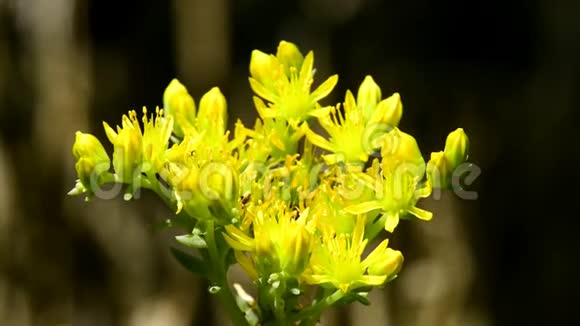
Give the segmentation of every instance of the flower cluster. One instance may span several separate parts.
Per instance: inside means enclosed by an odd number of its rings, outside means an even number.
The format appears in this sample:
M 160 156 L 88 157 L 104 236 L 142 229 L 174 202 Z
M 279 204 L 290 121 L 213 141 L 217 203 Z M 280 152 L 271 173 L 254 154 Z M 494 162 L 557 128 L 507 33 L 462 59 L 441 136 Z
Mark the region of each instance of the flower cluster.
M 163 109 L 157 108 L 151 117 L 144 107 L 141 124 L 135 111 L 130 111 L 115 130 L 104 122 L 105 132 L 114 149 L 111 161 L 100 140 L 89 134 L 77 132 L 73 150 L 78 180 L 70 195 L 86 194 L 90 199 L 104 183 L 125 184 L 125 200 L 133 199 L 140 188 L 150 189 L 158 194 L 176 214 L 167 225 L 185 228 L 186 234 L 176 237 L 179 243 L 200 251 L 201 258 L 178 249 L 172 250 L 177 259 L 192 271 L 210 279 L 212 292 L 220 295 L 235 322 L 241 324 L 294 323 L 311 324 L 316 322 L 326 307 L 355 301 L 366 302 L 366 294 L 371 288 L 383 286 L 397 276 L 403 264 L 403 253 L 389 247 L 385 236 L 395 231 L 400 219 L 414 217 L 430 221 L 432 213 L 417 207 L 419 199 L 429 196 L 434 188 L 449 188 L 453 171 L 467 159 L 468 139 L 462 128 L 450 133 L 443 151 L 433 153 L 426 164 L 415 138 L 397 128 L 404 110 L 398 92 L 384 98 L 380 88 L 370 75 L 364 79 L 355 95 L 347 90 L 343 103 L 328 105 L 319 104 L 333 89 L 339 79 L 337 75 L 331 76 L 314 89 L 314 56 L 312 52 L 303 55 L 295 44 L 281 41 L 275 55 L 254 50 L 251 57 L 249 83 L 255 93 L 254 104 L 259 116 L 251 128 L 237 120 L 233 133 L 229 132 L 226 99 L 216 86 L 202 96 L 197 107 L 193 98 L 178 80 L 172 80 L 163 95 Z M 227 268 L 238 262 L 257 286 L 257 299 L 252 298 L 237 285 L 235 295 L 231 292 L 227 278 Z

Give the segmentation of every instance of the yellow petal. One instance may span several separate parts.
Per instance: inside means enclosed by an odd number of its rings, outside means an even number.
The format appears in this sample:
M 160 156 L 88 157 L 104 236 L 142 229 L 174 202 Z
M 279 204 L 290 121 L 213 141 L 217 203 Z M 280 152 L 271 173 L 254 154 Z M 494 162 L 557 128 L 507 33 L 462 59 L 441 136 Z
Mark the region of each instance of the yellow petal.
M 355 99 L 351 91 L 349 90 L 347 90 L 345 95 L 345 99 L 344 104 L 345 114 L 350 115 L 350 112 L 354 112 L 356 109 L 357 108 Z
M 331 106 L 328 106 L 324 107 L 320 107 L 310 112 L 309 115 L 313 117 L 320 118 L 327 117 L 330 113 L 332 108 Z
M 273 145 L 281 151 L 284 152 L 286 151 L 286 147 L 284 143 L 279 139 L 275 133 L 271 133 L 268 138 L 268 139 L 272 145 Z
M 338 163 L 339 162 L 343 161 L 343 156 L 334 154 L 328 154 L 326 155 L 322 155 L 322 157 L 324 161 L 327 165 L 333 165 Z
M 309 89 L 312 78 L 313 72 L 313 66 L 314 56 L 312 51 L 310 51 L 306 56 L 303 61 L 299 76 L 302 86 L 307 87 L 308 87 Z
M 365 117 L 368 117 L 368 113 L 372 112 L 372 111 L 380 100 L 381 98 L 381 89 L 376 83 L 370 75 L 367 75 L 361 84 L 358 90 L 357 95 L 357 103 L 360 108 L 362 108 L 365 113 Z
M 254 244 L 254 240 L 238 229 L 232 225 L 226 225 L 225 228 L 227 232 L 223 234 L 224 238 L 233 249 L 244 251 L 253 251 L 255 248 Z
M 103 122 L 103 126 L 108 139 L 114 145 L 117 137 L 117 133 L 105 122 Z
M 258 97 L 254 96 L 253 99 L 255 107 L 257 111 L 261 118 L 266 119 L 271 118 L 275 118 L 276 116 L 276 110 L 272 109 L 266 107 L 265 103 Z
M 345 211 L 349 213 L 357 215 L 358 214 L 364 214 L 371 211 L 378 209 L 381 209 L 383 206 L 381 202 L 379 201 L 368 201 L 366 202 L 365 202 L 349 206 L 344 208 Z
M 249 80 L 250 85 L 252 89 L 257 95 L 270 102 L 276 103 L 279 99 L 279 96 L 276 94 L 271 90 L 267 88 L 262 84 L 254 78 L 250 77 Z
M 312 101 L 317 102 L 321 99 L 325 97 L 333 90 L 336 85 L 338 81 L 338 75 L 334 74 L 336 75 L 334 75 L 330 77 L 318 87 L 315 91 L 311 93 L 311 97 Z
M 374 264 L 378 261 L 382 260 L 389 241 L 388 239 L 385 239 L 360 263 L 366 268 L 370 265 Z
M 332 279 L 328 276 L 326 275 L 310 274 L 306 274 L 303 276 L 306 283 L 311 284 L 319 284 L 330 283 Z
M 296 45 L 290 42 L 285 41 L 281 41 L 278 46 L 276 56 L 280 62 L 286 66 L 287 68 L 294 67 L 298 70 L 300 68 L 304 59 L 301 53 Z
M 363 241 L 366 218 L 362 215 L 357 215 L 354 229 L 352 233 L 352 243 L 353 245 L 357 245 L 362 244 L 360 245 L 364 247 L 365 243 Z
M 417 207 L 412 207 L 408 209 L 408 212 L 413 215 L 420 219 L 428 221 L 432 219 L 433 215 L 433 213 L 422 209 Z
M 385 230 L 392 233 L 398 224 L 399 222 L 399 214 L 397 213 L 392 214 L 388 213 L 387 212 L 387 217 L 385 223 Z
M 383 275 L 384 276 L 370 275 L 363 275 L 361 278 L 361 283 L 362 283 L 367 286 L 377 286 L 381 285 L 386 281 L 387 277 Z
M 236 259 L 240 265 L 246 272 L 251 279 L 253 280 L 257 280 L 258 278 L 258 274 L 254 265 L 252 261 L 247 255 L 242 252 L 238 251 L 235 251 L 234 254 Z
M 427 180 L 422 187 L 415 190 L 414 195 L 415 198 L 425 198 L 430 196 L 432 192 L 432 184 L 430 180 Z
M 317 147 L 333 152 L 334 148 L 330 142 L 328 140 L 321 136 L 315 133 L 309 128 L 307 123 L 304 123 L 301 128 L 304 132 L 304 133 L 311 143 L 317 146 Z

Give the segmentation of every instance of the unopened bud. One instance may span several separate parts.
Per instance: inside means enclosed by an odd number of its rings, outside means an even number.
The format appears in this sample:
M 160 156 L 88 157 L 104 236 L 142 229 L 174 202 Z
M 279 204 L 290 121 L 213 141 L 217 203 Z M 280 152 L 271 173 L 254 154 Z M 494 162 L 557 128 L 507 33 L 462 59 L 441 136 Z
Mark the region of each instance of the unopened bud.
M 398 126 L 403 114 L 403 108 L 399 93 L 394 93 L 394 94 L 378 103 L 376 110 L 376 114 L 373 115 L 372 123 L 379 123 L 387 125 L 392 128 Z
M 430 153 L 432 154 L 426 168 L 427 177 L 431 184 L 435 188 L 439 188 L 444 189 L 450 187 L 451 178 L 451 174 L 449 170 L 449 165 L 443 151 Z
M 459 128 L 449 134 L 446 140 L 445 148 L 444 153 L 446 159 L 449 164 L 449 168 L 451 172 L 461 164 L 467 160 L 469 147 L 469 140 L 467 136 L 462 128 Z
M 386 254 L 384 259 L 378 260 L 368 267 L 368 275 L 386 275 L 388 280 L 397 274 L 401 270 L 404 258 L 401 252 L 390 248 L 386 248 Z
M 290 42 L 285 41 L 281 41 L 278 47 L 276 56 L 280 62 L 280 63 L 284 65 L 286 74 L 289 74 L 290 67 L 294 67 L 298 72 L 302 65 L 303 60 L 304 60 L 303 56 L 296 45 Z
M 194 101 L 183 84 L 181 84 L 177 79 L 173 79 L 167 87 L 163 96 L 164 114 L 167 116 L 172 116 L 174 120 L 173 131 L 177 137 L 183 137 L 185 133 L 193 129 L 195 118 L 195 114 L 196 110 Z
M 381 89 L 376 83 L 371 76 L 367 75 L 361 84 L 358 90 L 357 97 L 357 105 L 363 110 L 366 121 L 371 117 L 373 112 L 375 109 L 381 98 Z
M 424 173 L 425 163 L 417 143 L 415 139 L 410 135 L 399 130 L 395 129 L 388 134 L 383 145 L 381 152 L 383 157 L 382 162 L 382 168 L 386 171 L 393 171 L 402 167 L 406 169 L 414 167 L 413 172 L 419 176 Z M 403 164 L 406 166 L 401 166 Z
M 75 158 L 75 169 L 81 182 L 85 188 L 89 189 L 91 176 L 97 176 L 110 168 L 110 159 L 103 146 L 99 140 L 94 136 L 92 134 L 84 133 L 77 131 L 72 150 L 73 157 Z
M 200 130 L 206 132 L 213 137 L 209 138 L 212 140 L 220 139 L 224 135 L 227 124 L 227 105 L 225 97 L 221 92 L 218 87 L 214 87 L 203 96 L 200 101 L 198 114 L 197 117 L 197 124 Z
M 270 85 L 275 78 L 275 76 L 278 72 L 280 67 L 280 61 L 275 57 L 258 50 L 254 50 L 251 55 L 250 66 L 250 76 L 260 83 L 266 85 Z

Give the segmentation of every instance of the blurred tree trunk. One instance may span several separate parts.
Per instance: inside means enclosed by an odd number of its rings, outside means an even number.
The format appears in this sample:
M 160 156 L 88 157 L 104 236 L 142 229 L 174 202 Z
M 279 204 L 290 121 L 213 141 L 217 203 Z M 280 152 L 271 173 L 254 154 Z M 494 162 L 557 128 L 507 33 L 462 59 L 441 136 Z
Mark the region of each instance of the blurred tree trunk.
M 230 78 L 230 61 L 229 54 L 231 54 L 229 28 L 229 2 L 225 0 L 206 1 L 202 0 L 173 0 L 174 9 L 176 45 L 177 77 L 192 90 L 194 97 L 199 98 L 198 92 L 208 90 L 213 85 L 221 85 Z

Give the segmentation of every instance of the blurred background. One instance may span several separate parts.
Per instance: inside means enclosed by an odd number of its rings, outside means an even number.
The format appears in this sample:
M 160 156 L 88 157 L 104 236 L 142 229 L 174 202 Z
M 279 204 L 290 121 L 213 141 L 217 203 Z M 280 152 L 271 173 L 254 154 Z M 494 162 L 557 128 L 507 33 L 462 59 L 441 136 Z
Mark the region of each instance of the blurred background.
M 406 264 L 398 279 L 382 291 L 372 291 L 370 308 L 358 305 L 333 311 L 322 320 L 325 325 L 480 325 L 560 324 L 578 317 L 578 241 L 574 203 L 578 196 L 580 56 L 580 5 L 560 0 L 419 1 L 335 0 L 270 1 L 262 0 L 83 1 L 67 0 L 0 0 L 0 325 L 227 325 L 216 301 L 207 292 L 208 285 L 180 267 L 167 252 L 174 234 L 153 227 L 172 213 L 147 192 L 140 201 L 125 202 L 120 198 L 84 203 L 81 197 L 66 197 L 76 178 L 71 151 L 75 130 L 90 131 L 105 141 L 101 121 L 116 124 L 127 110 L 160 105 L 163 90 L 174 76 L 182 80 L 196 100 L 213 86 L 219 86 L 228 99 L 231 125 L 238 118 L 249 124 L 255 119 L 247 77 L 251 50 L 274 52 L 280 39 L 296 42 L 304 52 L 314 49 L 318 82 L 335 72 L 340 75 L 339 85 L 325 103 L 339 102 L 347 89 L 356 90 L 366 74 L 372 74 L 385 95 L 401 92 L 405 112 L 400 128 L 416 136 L 424 154 L 442 149 L 446 134 L 460 126 L 467 131 L 472 143 L 471 159 L 483 172 L 469 188 L 478 192 L 478 200 L 462 200 L 449 192 L 420 204 L 436 213 L 432 223 L 402 223 L 391 244 L 405 253 Z

